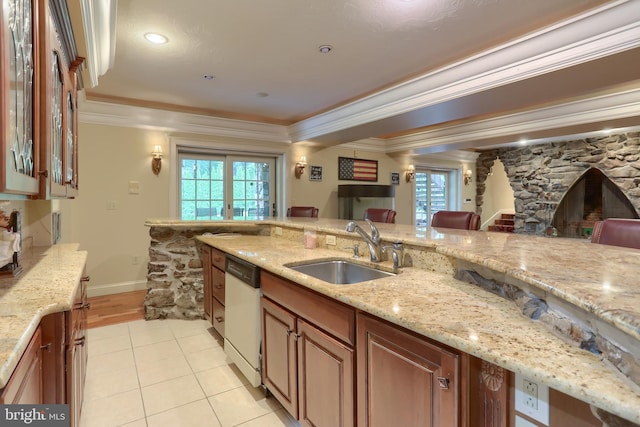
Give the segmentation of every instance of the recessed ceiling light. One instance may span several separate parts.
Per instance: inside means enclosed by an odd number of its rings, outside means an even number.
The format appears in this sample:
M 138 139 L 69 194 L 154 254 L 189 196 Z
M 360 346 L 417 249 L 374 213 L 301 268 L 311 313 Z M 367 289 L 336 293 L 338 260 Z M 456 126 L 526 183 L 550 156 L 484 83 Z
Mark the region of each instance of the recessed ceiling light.
M 204 74 L 202 79 L 209 80 L 209 81 L 215 79 L 215 75 L 211 74 Z
M 162 34 L 149 32 L 144 35 L 145 39 L 152 43 L 157 44 L 164 44 L 168 42 L 168 38 Z
M 318 47 L 320 53 L 326 54 L 331 52 L 333 48 L 329 45 L 322 45 Z

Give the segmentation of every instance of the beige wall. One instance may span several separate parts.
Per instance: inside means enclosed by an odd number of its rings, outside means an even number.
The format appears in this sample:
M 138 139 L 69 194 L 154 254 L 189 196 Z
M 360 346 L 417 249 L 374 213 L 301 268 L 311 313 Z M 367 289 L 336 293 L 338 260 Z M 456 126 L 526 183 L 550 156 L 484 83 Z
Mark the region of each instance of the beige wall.
M 502 162 L 498 158 L 493 165 L 493 175 L 488 175 L 485 182 L 486 190 L 483 196 L 483 201 L 481 219 L 481 224 L 485 225 L 484 230 L 488 222 L 493 223 L 493 218 L 502 213 L 515 213 L 515 201 L 514 194 Z
M 68 207 L 63 213 L 63 222 L 71 225 L 69 232 L 63 234 L 63 241 L 79 241 L 81 249 L 89 251 L 87 272 L 91 277 L 90 287 L 107 287 L 111 285 L 123 285 L 134 286 L 146 283 L 149 241 L 148 228 L 144 226 L 144 220 L 154 217 L 167 217 L 169 204 L 168 181 L 170 162 L 164 160 L 161 173 L 157 176 L 151 172 L 151 152 L 155 144 L 161 144 L 167 153 L 166 135 L 154 131 L 80 123 L 79 130 L 80 195 L 76 200 L 63 201 Z M 129 194 L 129 182 L 139 182 L 139 194 Z
M 383 153 L 358 150 L 340 148 L 336 147 L 320 149 L 314 149 L 302 146 L 292 148 L 292 163 L 290 167 L 291 181 L 291 196 L 289 205 L 306 206 L 314 206 L 320 209 L 318 216 L 328 218 L 338 218 L 339 206 L 337 194 L 339 184 L 368 184 L 391 185 L 391 172 L 397 172 L 401 174 L 400 185 L 395 186 L 395 205 L 397 213 L 396 223 L 410 224 L 412 220 L 411 211 L 408 207 L 412 196 L 412 186 L 404 181 L 404 172 L 406 166 Z M 338 180 L 338 157 L 358 158 L 378 161 L 378 181 L 374 183 L 358 181 L 344 181 Z M 300 179 L 296 179 L 293 173 L 294 163 L 304 154 L 309 165 Z M 309 181 L 309 169 L 310 165 L 322 167 L 323 175 L 322 181 Z

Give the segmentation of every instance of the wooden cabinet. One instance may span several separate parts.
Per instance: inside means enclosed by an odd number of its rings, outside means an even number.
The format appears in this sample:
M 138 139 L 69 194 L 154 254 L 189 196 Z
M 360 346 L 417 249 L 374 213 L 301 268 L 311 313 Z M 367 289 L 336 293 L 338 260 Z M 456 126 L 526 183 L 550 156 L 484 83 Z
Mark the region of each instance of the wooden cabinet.
M 37 0 L 27 0 L 13 1 L 3 0 L 0 15 L 2 22 L 0 29 L 0 109 L 0 123 L 2 158 L 0 162 L 0 193 L 28 195 L 37 195 L 39 190 L 38 172 L 39 168 L 39 138 L 37 134 L 39 116 L 38 111 L 40 94 L 38 81 L 39 77 L 37 31 L 36 27 L 39 3 Z
M 77 110 L 78 68 L 83 59 L 78 56 L 66 2 L 43 0 L 4 0 L 0 15 L 3 25 L 0 29 L 0 93 L 0 123 L 2 158 L 0 165 L 0 192 L 34 198 L 75 197 L 78 189 Z
M 40 142 L 40 162 L 42 169 L 39 198 L 75 196 L 77 189 L 77 119 L 76 106 L 77 80 L 76 71 L 81 62 L 77 57 L 73 35 L 64 24 L 67 13 L 65 2 L 51 2 L 47 0 L 40 0 L 40 5 L 44 19 L 41 20 L 40 34 L 40 60 L 43 71 L 40 86 L 40 120 L 39 124 Z
M 355 426 L 354 385 L 354 373 L 355 353 L 353 348 L 355 336 L 355 311 L 339 303 L 300 287 L 279 277 L 263 271 L 261 278 L 262 293 L 261 306 L 263 328 L 262 345 L 262 372 L 263 382 L 290 414 L 297 418 L 302 425 L 320 427 L 345 426 Z
M 380 320 L 364 314 L 358 314 L 358 321 L 357 371 L 358 394 L 358 426 L 386 426 L 393 425 L 431 427 L 457 427 L 460 423 L 460 362 L 457 354 L 438 345 Z
M 224 252 L 203 244 L 202 251 L 204 290 L 203 288 L 204 299 L 203 304 L 205 317 L 210 320 L 215 330 L 224 338 L 224 325 L 225 285 L 225 256 Z
M 4 389 L 0 393 L 0 404 L 39 404 L 43 403 L 42 381 L 42 368 L 41 329 L 38 328 L 31 339 L 15 370 Z
M 87 287 L 88 277 L 83 277 L 75 297 L 74 304 L 72 310 L 65 312 L 67 329 L 66 330 L 66 353 L 65 357 L 66 373 L 66 401 L 70 406 L 70 410 L 71 426 L 79 426 L 80 416 L 82 406 L 88 354 L 87 319 L 87 311 L 89 307 L 87 300 Z

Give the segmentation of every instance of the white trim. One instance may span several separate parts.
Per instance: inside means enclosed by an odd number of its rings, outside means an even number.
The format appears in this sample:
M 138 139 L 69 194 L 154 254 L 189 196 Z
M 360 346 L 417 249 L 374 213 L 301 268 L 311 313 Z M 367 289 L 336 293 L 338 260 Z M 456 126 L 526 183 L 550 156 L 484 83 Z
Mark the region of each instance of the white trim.
M 147 281 L 131 281 L 127 282 L 115 283 L 100 285 L 89 285 L 87 288 L 87 296 L 92 297 L 108 295 L 134 291 L 143 290 L 147 289 Z
M 106 73 L 111 67 L 114 61 L 115 56 L 116 36 L 116 14 L 117 0 L 79 0 L 81 9 L 87 55 L 87 60 L 91 87 L 98 86 L 98 78 Z
M 356 101 L 302 121 L 289 126 L 289 133 L 293 141 L 312 140 L 317 137 L 380 120 L 518 81 L 548 73 L 634 48 L 640 46 L 640 11 L 637 0 L 621 0 L 508 43 Z
M 389 139 L 387 143 L 387 152 L 410 150 L 424 150 L 428 147 L 437 147 L 441 152 L 446 144 L 472 144 L 477 141 L 523 133 L 562 128 L 601 121 L 610 120 L 640 116 L 640 88 L 618 93 L 538 109 L 514 114 L 426 131 L 406 136 Z
M 186 113 L 119 104 L 93 101 L 84 101 L 79 110 L 79 121 L 85 123 L 150 129 L 172 133 L 189 133 L 203 135 L 214 135 L 222 137 L 256 140 L 266 143 L 290 143 L 286 127 L 278 125 L 249 121 L 237 120 Z

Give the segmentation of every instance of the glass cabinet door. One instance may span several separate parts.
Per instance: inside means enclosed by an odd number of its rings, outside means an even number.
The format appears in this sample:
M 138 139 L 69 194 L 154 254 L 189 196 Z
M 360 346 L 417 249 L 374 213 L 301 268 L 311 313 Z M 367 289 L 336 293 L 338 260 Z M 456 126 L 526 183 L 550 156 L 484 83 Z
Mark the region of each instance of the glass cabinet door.
M 0 91 L 1 109 L 0 125 L 2 137 L 3 160 L 0 165 L 0 192 L 29 195 L 38 193 L 38 152 L 37 143 L 34 139 L 34 118 L 37 92 L 34 87 L 36 63 L 35 65 L 34 27 L 35 6 L 33 0 L 2 0 L 1 18 L 3 25 L 0 31 L 0 46 L 1 62 L 7 66 L 0 67 Z

